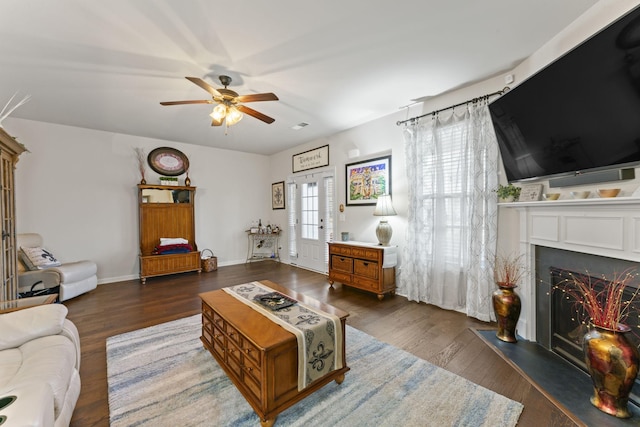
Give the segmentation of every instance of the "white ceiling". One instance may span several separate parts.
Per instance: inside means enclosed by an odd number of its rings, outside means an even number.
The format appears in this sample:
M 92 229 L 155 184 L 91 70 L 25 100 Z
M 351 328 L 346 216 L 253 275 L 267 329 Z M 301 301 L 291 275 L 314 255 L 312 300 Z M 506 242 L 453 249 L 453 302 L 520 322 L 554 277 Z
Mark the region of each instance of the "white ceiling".
M 593 0 L 397 0 L 393 2 L 376 0 L 272 0 L 268 1 L 170 0 L 2 0 L 0 7 L 0 110 L 16 91 L 16 101 L 29 94 L 32 100 L 13 112 L 14 117 L 269 155 L 395 112 L 415 98 L 440 94 L 510 70 L 598 1 Z M 211 98 L 206 92 L 183 77 L 198 76 L 218 88 L 220 73 L 234 78 L 230 88 L 241 94 L 274 92 L 281 100 L 252 103 L 248 106 L 276 119 L 269 125 L 247 116 L 224 135 L 224 129 L 210 126 L 211 105 L 160 106 L 159 101 Z M 310 125 L 296 132 L 290 128 L 302 121 Z

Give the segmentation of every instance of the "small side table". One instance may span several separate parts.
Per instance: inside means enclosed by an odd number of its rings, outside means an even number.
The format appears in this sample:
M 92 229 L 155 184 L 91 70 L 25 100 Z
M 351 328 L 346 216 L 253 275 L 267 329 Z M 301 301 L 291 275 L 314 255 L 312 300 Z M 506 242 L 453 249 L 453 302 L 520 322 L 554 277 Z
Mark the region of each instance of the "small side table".
M 12 300 L 0 301 L 0 314 L 11 312 L 23 309 L 40 305 L 51 304 L 55 302 L 58 298 L 58 294 L 49 294 L 51 295 L 46 295 L 24 298 Z
M 248 250 L 246 263 L 256 260 L 271 259 L 280 262 L 279 251 L 279 239 L 280 231 L 269 233 L 253 233 L 249 230 L 247 230 L 248 242 Z

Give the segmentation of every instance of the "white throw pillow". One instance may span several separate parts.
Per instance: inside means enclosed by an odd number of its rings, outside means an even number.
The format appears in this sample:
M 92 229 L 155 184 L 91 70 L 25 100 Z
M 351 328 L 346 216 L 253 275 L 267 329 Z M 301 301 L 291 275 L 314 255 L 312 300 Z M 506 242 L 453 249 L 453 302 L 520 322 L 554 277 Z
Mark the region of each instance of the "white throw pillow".
M 21 247 L 21 258 L 28 269 L 33 270 L 47 269 L 45 268 L 60 266 L 61 264 L 53 255 L 52 253 L 41 247 Z

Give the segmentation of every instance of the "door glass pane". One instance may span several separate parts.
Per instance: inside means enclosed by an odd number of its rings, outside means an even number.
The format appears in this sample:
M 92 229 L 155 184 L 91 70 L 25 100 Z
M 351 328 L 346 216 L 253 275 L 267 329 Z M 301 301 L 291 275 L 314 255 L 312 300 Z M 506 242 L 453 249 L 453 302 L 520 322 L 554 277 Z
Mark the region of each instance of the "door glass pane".
M 312 239 L 316 240 L 319 238 L 318 233 L 318 226 L 319 226 L 317 209 L 318 203 L 318 187 L 317 182 L 302 183 L 301 193 L 302 209 L 301 215 L 302 219 L 301 229 L 302 233 L 301 237 L 307 239 Z

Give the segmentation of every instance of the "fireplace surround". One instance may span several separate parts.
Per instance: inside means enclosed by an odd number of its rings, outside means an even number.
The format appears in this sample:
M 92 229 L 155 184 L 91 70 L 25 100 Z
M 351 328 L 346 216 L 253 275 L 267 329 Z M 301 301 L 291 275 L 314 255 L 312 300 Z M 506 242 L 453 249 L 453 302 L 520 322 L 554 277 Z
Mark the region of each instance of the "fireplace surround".
M 572 272 L 598 278 L 611 277 L 630 268 L 637 268 L 640 274 L 640 198 L 621 197 L 608 199 L 591 199 L 509 203 L 500 206 L 518 209 L 519 215 L 519 250 L 525 260 L 527 273 L 519 289 L 522 305 L 522 312 L 518 326 L 518 334 L 525 339 L 536 342 L 545 348 L 558 354 L 582 369 L 586 370 L 581 350 L 582 331 L 578 322 L 570 320 L 574 309 L 561 304 L 558 297 L 551 290 L 555 280 L 561 280 L 562 275 Z M 640 405 L 640 381 L 637 380 L 630 400 Z M 630 321 L 637 323 L 638 318 Z
M 609 275 L 620 268 L 618 262 L 626 266 L 640 266 L 640 198 L 628 197 L 619 197 L 607 199 L 594 198 L 589 199 L 504 203 L 501 207 L 514 208 L 519 212 L 519 240 L 518 249 L 524 260 L 527 273 L 518 289 L 522 302 L 522 311 L 518 325 L 518 334 L 525 339 L 538 342 L 538 316 L 549 316 L 548 312 L 542 304 L 547 292 L 540 290 L 538 284 L 550 279 L 543 277 L 537 278 L 537 264 L 544 261 L 540 254 L 547 248 L 563 250 L 561 252 L 596 256 L 585 261 L 578 258 L 565 265 L 549 265 L 549 267 L 566 268 L 572 271 L 583 272 L 586 265 L 592 273 Z M 558 252 L 552 252 L 548 257 L 555 261 Z

